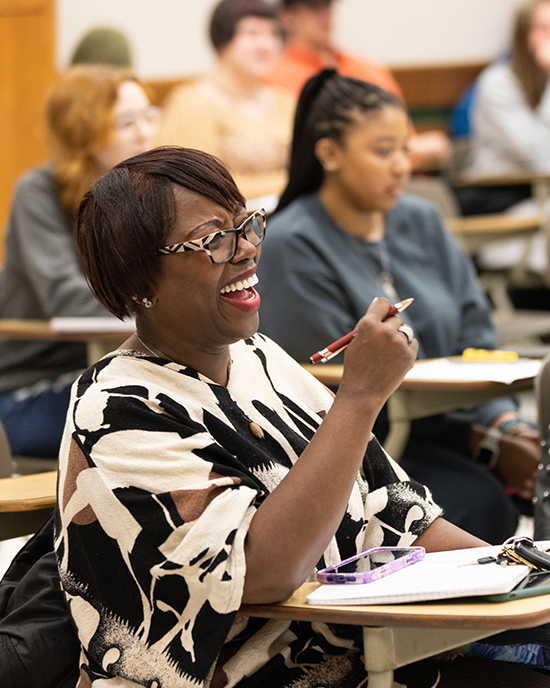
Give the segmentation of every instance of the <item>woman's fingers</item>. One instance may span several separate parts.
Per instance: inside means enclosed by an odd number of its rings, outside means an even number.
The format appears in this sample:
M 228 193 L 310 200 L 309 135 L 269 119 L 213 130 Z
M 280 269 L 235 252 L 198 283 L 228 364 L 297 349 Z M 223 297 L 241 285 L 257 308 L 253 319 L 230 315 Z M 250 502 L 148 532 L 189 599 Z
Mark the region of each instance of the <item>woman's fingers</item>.
M 398 387 L 404 376 L 414 363 L 418 348 L 418 343 L 410 326 L 404 324 L 400 316 L 396 315 L 386 318 L 391 304 L 385 297 L 373 300 L 366 313 L 357 324 L 357 334 L 347 350 L 345 356 L 344 375 L 339 389 L 356 393 L 369 394 L 384 403 L 389 395 Z

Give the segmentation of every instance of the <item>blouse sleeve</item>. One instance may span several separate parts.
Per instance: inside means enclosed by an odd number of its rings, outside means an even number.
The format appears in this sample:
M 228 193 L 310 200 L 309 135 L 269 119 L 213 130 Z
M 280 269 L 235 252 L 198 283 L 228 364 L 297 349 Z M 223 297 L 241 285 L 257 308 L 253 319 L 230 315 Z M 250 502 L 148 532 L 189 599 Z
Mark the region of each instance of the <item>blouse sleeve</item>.
M 202 685 L 226 638 L 241 600 L 245 573 L 244 541 L 260 489 L 239 470 L 234 457 L 214 442 L 205 427 L 191 420 L 183 408 L 166 397 L 149 398 L 147 387 L 132 386 L 98 390 L 82 403 L 81 397 L 92 380 L 84 376 L 73 390 L 72 419 L 66 431 L 62 456 L 70 455 L 69 467 L 62 465 L 59 491 L 57 551 L 62 583 L 90 666 L 105 670 L 141 685 Z M 184 675 L 190 683 L 179 683 Z
M 390 458 L 374 437 L 367 448 L 362 470 L 362 476 L 368 482 L 370 489 L 369 496 L 365 504 L 365 520 L 366 526 L 365 545 L 369 547 L 378 546 L 410 546 L 418 536 L 422 534 L 436 518 L 442 515 L 442 509 L 433 500 L 431 493 L 427 487 L 411 479 L 402 467 Z

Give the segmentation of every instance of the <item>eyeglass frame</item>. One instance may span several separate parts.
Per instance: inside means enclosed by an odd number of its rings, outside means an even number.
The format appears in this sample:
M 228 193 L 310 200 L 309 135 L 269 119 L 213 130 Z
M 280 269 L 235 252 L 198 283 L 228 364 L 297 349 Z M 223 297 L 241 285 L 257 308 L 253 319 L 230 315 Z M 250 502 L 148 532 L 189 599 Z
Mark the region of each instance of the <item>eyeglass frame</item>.
M 139 120 L 144 121 L 151 125 L 158 125 L 160 118 L 160 108 L 153 105 L 148 105 L 139 112 L 125 113 L 116 118 L 113 124 L 114 129 L 118 131 L 124 131 L 136 125 Z
M 266 218 L 266 211 L 263 209 L 258 209 L 250 214 L 238 227 L 224 230 L 220 230 L 206 235 L 198 239 L 179 243 L 162 247 L 156 250 L 157 255 L 170 255 L 182 252 L 193 251 L 202 251 L 206 252 L 212 263 L 218 265 L 228 262 L 234 258 L 238 249 L 238 240 L 241 235 L 248 241 L 245 233 L 247 225 L 255 219 L 259 219 L 263 230 L 263 235 L 254 246 L 260 245 L 263 241 L 265 237 L 266 227 L 267 223 Z M 212 253 L 208 248 L 208 244 L 217 238 L 228 234 L 236 234 L 235 249 L 232 255 L 224 261 L 216 262 L 213 257 Z M 254 232 L 257 237 L 258 235 Z

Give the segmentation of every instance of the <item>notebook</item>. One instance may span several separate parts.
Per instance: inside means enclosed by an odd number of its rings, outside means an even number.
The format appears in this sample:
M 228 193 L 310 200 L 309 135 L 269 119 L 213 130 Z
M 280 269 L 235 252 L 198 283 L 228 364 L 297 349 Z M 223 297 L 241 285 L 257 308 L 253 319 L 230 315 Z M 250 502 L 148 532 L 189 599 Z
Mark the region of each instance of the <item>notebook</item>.
M 324 584 L 308 595 L 307 599 L 310 604 L 350 605 L 369 605 L 413 602 L 504 593 L 508 592 L 529 574 L 530 569 L 526 566 L 518 565 L 501 566 L 496 563 L 468 565 L 462 564 L 475 562 L 478 558 L 497 554 L 501 546 L 448 551 L 428 554 L 420 561 L 376 581 L 364 584 Z

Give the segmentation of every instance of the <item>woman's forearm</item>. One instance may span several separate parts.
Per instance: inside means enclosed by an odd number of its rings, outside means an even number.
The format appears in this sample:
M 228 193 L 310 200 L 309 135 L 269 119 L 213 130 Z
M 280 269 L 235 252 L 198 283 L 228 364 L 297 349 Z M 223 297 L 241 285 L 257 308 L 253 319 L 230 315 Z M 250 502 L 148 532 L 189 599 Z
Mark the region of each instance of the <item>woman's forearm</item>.
M 334 403 L 312 440 L 288 474 L 259 507 L 251 523 L 246 544 L 247 568 L 244 598 L 245 602 L 271 602 L 285 598 L 304 580 L 314 567 L 337 530 L 343 517 L 369 441 L 374 422 L 388 397 L 400 383 L 404 375 L 414 362 L 416 349 L 398 329 L 401 319 L 391 318 L 385 322 L 389 301 L 378 298 L 379 303 L 369 309 L 367 316 L 358 325 L 358 334 L 347 351 L 344 372 Z

